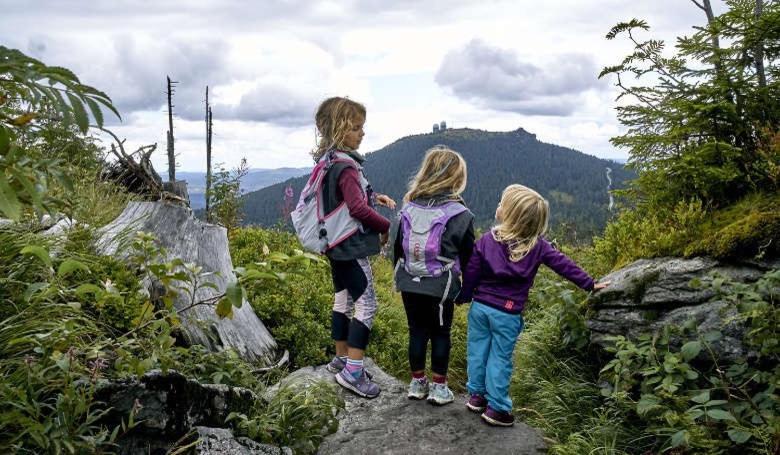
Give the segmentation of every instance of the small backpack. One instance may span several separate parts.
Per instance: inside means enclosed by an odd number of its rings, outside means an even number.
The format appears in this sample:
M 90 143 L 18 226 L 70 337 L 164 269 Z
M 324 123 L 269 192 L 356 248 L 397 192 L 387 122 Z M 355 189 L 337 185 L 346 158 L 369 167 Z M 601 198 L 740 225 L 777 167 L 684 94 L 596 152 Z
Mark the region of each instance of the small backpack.
M 455 201 L 436 206 L 428 206 L 407 202 L 399 213 L 400 218 L 402 241 L 402 247 L 404 252 L 403 267 L 411 275 L 415 277 L 437 277 L 454 268 L 458 272 L 458 264 L 457 259 L 452 259 L 441 256 L 441 240 L 448 221 L 452 218 L 468 209 L 463 205 Z
M 324 212 L 323 187 L 327 173 L 335 163 L 343 163 L 358 170 L 363 180 L 361 167 L 345 153 L 334 151 L 328 151 L 320 160 L 314 168 L 300 195 L 298 203 L 291 215 L 292 220 L 297 236 L 304 248 L 317 253 L 324 254 L 362 228 L 362 224 L 350 216 L 347 204 L 341 204 L 326 216 Z
M 422 205 L 411 202 L 407 202 L 399 213 L 401 232 L 401 242 L 404 256 L 396 265 L 395 274 L 401 266 L 411 276 L 413 281 L 419 282 L 422 277 L 439 277 L 447 273 L 447 282 L 439 306 L 439 319 L 440 325 L 444 325 L 443 312 L 443 304 L 447 297 L 452 283 L 453 273 L 459 274 L 459 260 L 441 256 L 441 241 L 448 221 L 457 215 L 468 210 L 463 204 L 453 201 L 441 205 L 431 206 Z

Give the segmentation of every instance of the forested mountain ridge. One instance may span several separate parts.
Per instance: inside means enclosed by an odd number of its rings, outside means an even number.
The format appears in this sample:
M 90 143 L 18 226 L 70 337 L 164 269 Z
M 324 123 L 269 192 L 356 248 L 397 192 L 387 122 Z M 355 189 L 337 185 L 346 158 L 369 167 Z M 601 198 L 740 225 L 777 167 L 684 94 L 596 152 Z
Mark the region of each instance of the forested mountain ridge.
M 365 165 L 365 172 L 376 191 L 388 194 L 397 201 L 401 201 L 409 180 L 418 168 L 426 150 L 437 144 L 444 144 L 461 153 L 467 161 L 469 182 L 464 198 L 476 217 L 477 224 L 484 227 L 492 221 L 495 208 L 503 188 L 512 183 L 520 183 L 535 189 L 548 199 L 551 206 L 553 228 L 565 222 L 568 230 L 576 229 L 581 238 L 601 231 L 609 218 L 606 167 L 612 168 L 613 188 L 619 187 L 634 175 L 620 164 L 592 156 L 572 149 L 538 141 L 535 135 L 521 128 L 506 132 L 494 132 L 465 128 L 404 137 L 368 155 Z M 284 212 L 284 189 L 290 184 L 297 196 L 305 183 L 306 177 L 300 177 L 244 195 L 245 223 L 269 226 L 278 223 Z

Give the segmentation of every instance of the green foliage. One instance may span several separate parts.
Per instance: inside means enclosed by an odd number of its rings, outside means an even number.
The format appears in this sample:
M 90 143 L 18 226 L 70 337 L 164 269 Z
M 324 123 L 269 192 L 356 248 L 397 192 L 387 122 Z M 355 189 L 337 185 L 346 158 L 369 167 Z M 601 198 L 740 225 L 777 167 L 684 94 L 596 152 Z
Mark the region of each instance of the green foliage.
M 267 405 L 259 407 L 253 416 L 249 417 L 243 414 L 233 413 L 228 417 L 228 421 L 233 421 L 238 433 L 259 441 L 293 448 L 295 453 L 306 454 L 314 454 L 324 438 L 338 429 L 337 413 L 343 409 L 344 403 L 337 392 L 334 384 L 321 381 L 305 382 L 299 381 L 290 381 L 279 388 Z
M 586 453 L 641 453 L 649 445 L 638 440 L 642 430 L 636 428 L 599 394 L 597 361 L 586 348 L 590 336 L 584 325 L 585 308 L 579 304 L 579 298 L 572 294 L 571 285 L 562 283 L 549 271 L 541 270 L 532 289 L 524 317 L 526 324 L 516 347 L 515 364 L 510 390 L 515 412 L 527 423 L 542 430 L 550 446 L 550 453 L 576 455 Z
M 780 310 L 777 305 L 780 288 L 780 269 L 766 273 L 758 282 L 750 284 L 729 283 L 720 277 L 707 282 L 718 294 L 716 298 L 730 302 L 738 311 L 736 321 L 745 325 L 744 345 L 751 353 L 748 357 L 731 363 L 724 363 L 710 347 L 724 336 L 719 329 L 699 335 L 693 323 L 678 330 L 667 327 L 657 336 L 641 336 L 637 340 L 615 337 L 614 358 L 602 368 L 602 377 L 607 380 L 601 392 L 628 410 L 627 419 L 640 419 L 647 432 L 655 436 L 657 447 L 666 450 L 677 447 L 685 447 L 698 452 L 717 453 L 726 452 L 737 445 L 754 453 L 775 453 L 780 447 L 780 400 L 775 390 L 780 379 L 778 331 Z
M 209 284 L 197 268 L 177 260 L 163 262 L 164 253 L 151 236 L 141 233 L 135 237 L 130 254 L 130 267 L 111 258 L 95 256 L 91 231 L 73 230 L 66 242 L 58 243 L 56 256 L 51 239 L 0 228 L 0 276 L 4 277 L 0 297 L 5 304 L 0 315 L 0 373 L 4 378 L 0 385 L 0 422 L 5 430 L 0 435 L 0 450 L 12 452 L 23 451 L 69 453 L 97 453 L 111 450 L 113 443 L 133 428 L 132 416 L 118 428 L 106 428 L 98 422 L 106 409 L 94 400 L 94 385 L 99 378 L 142 374 L 153 368 L 180 370 L 213 382 L 241 385 L 259 391 L 263 385 L 252 375 L 252 367 L 228 350 L 214 355 L 199 348 L 175 348 L 175 333 L 180 322 L 170 300 L 175 292 L 193 296 L 195 290 Z M 141 283 L 151 279 L 162 284 L 161 296 L 150 296 Z M 192 305 L 209 303 L 192 301 Z
M 607 270 L 620 267 L 637 259 L 665 256 L 711 256 L 722 259 L 747 259 L 776 256 L 780 251 L 777 239 L 780 239 L 780 216 L 777 209 L 780 204 L 780 193 L 755 193 L 747 195 L 729 206 L 714 210 L 707 210 L 700 201 L 680 202 L 671 208 L 657 207 L 653 210 L 644 207 L 622 212 L 605 230 L 603 236 L 595 239 L 594 248 L 597 257 Z
M 774 257 L 780 255 L 780 201 L 780 193 L 768 194 L 757 193 L 746 197 L 729 207 L 713 212 L 701 228 L 702 235 L 685 250 L 685 255 L 710 255 L 721 259 Z
M 208 220 L 219 224 L 227 228 L 228 232 L 232 233 L 239 225 L 243 217 L 242 209 L 243 205 L 240 187 L 241 181 L 249 171 L 246 159 L 242 158 L 240 165 L 231 171 L 228 171 L 221 166 L 212 178 L 212 187 L 206 196 L 211 202 L 210 213 L 206 215 Z
M 38 212 L 49 212 L 63 203 L 47 194 L 53 182 L 57 182 L 67 190 L 72 191 L 72 179 L 63 165 L 63 160 L 55 154 L 35 154 L 35 147 L 51 139 L 46 131 L 67 130 L 75 125 L 83 135 L 89 128 L 88 108 L 98 126 L 102 128 L 103 120 L 101 106 L 117 113 L 107 95 L 89 86 L 83 85 L 75 75 L 65 68 L 48 66 L 15 50 L 0 46 L 0 214 L 15 220 L 19 219 L 24 211 L 31 208 Z
M 700 201 L 680 202 L 670 209 L 645 210 L 637 209 L 622 212 L 617 219 L 607 226 L 602 237 L 594 239 L 594 249 L 596 254 L 609 269 L 623 266 L 639 258 L 673 255 L 682 255 L 686 247 L 701 237 L 701 226 L 707 215 Z
M 780 19 L 780 4 L 769 2 L 759 14 L 753 1 L 727 1 L 728 10 L 690 36 L 678 38 L 675 55 L 665 56 L 665 42 L 639 38 L 650 27 L 643 21 L 634 20 L 616 25 L 607 35 L 607 39 L 626 36 L 635 49 L 620 64 L 605 68 L 599 76 L 613 75 L 621 92 L 620 97 L 630 101 L 617 107 L 619 120 L 626 128 L 626 133 L 612 139 L 614 145 L 630 149 L 629 165 L 640 173 L 632 193 L 652 208 L 657 206 L 674 207 L 679 201 L 697 199 L 716 206 L 733 201 L 752 191 L 768 187 L 777 188 L 777 181 L 772 172 L 780 162 L 780 154 L 764 145 L 766 135 L 775 136 L 780 119 L 780 99 L 773 95 L 780 87 L 776 64 L 778 55 L 775 44 L 780 38 L 780 30 L 775 25 Z M 643 78 L 651 80 L 652 85 L 640 85 Z M 637 81 L 632 85 L 629 80 L 631 76 Z
M 292 364 L 300 366 L 325 363 L 329 359 L 327 352 L 333 349 L 329 331 L 333 294 L 333 290 L 327 263 L 320 261 L 305 263 L 299 261 L 285 264 L 274 262 L 275 258 L 285 261 L 285 257 L 295 256 L 299 244 L 294 235 L 285 232 L 248 228 L 235 230 L 230 243 L 231 253 L 234 263 L 243 266 L 238 269 L 240 273 L 266 273 L 269 263 L 286 278 L 281 281 L 275 274 L 246 283 L 247 296 L 255 311 L 282 348 L 289 350 Z

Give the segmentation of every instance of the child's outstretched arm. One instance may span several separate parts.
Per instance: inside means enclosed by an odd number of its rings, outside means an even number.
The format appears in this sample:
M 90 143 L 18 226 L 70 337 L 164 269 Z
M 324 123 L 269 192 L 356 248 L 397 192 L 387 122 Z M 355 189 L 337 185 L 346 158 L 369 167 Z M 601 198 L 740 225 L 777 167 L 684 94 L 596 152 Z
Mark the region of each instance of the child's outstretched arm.
M 463 283 L 459 294 L 456 299 L 456 303 L 465 303 L 472 300 L 474 290 L 479 283 L 481 267 L 482 269 L 483 256 L 478 242 L 474 245 L 474 249 L 464 270 L 463 271 Z
M 384 217 L 371 207 L 369 205 L 363 196 L 363 191 L 360 184 L 357 170 L 348 167 L 343 170 L 339 176 L 338 181 L 338 186 L 347 205 L 351 216 L 375 232 L 384 233 L 388 232 L 391 222 Z
M 542 243 L 542 260 L 544 264 L 561 276 L 572 282 L 582 289 L 589 291 L 606 287 L 601 283 L 597 289 L 592 277 L 567 256 L 553 247 L 546 239 L 540 238 L 538 241 Z

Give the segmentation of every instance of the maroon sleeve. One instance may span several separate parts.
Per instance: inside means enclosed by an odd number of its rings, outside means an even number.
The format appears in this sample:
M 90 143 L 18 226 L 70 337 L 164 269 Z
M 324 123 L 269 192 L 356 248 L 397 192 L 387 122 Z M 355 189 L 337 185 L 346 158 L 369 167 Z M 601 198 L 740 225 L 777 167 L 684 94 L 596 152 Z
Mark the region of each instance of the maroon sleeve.
M 379 233 L 384 233 L 388 231 L 390 227 L 390 222 L 375 210 L 369 206 L 363 194 L 359 179 L 358 171 L 351 167 L 347 167 L 340 174 L 338 180 L 338 185 L 351 216 L 362 223 L 367 227 Z

